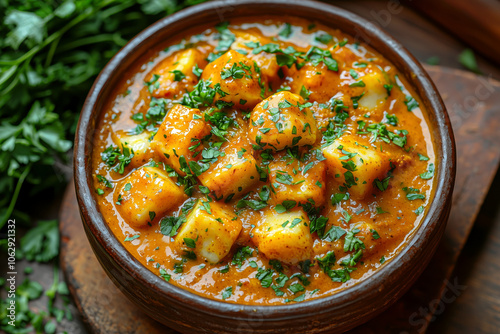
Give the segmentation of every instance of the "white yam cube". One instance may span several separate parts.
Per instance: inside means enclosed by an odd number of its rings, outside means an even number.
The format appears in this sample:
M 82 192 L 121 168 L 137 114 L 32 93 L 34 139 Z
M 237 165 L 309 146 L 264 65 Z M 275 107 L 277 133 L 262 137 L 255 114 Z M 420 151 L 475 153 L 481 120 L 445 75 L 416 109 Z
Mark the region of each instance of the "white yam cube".
M 166 58 L 156 66 L 153 69 L 150 73 L 149 84 L 152 95 L 157 98 L 177 98 L 181 96 L 187 91 L 191 91 L 198 81 L 198 77 L 193 72 L 194 67 L 203 68 L 206 64 L 205 55 L 195 49 L 188 49 L 179 51 Z
M 308 107 L 302 107 L 306 103 L 301 96 L 284 91 L 273 95 L 262 101 L 255 107 L 251 113 L 248 137 L 255 144 L 259 145 L 276 150 L 281 150 L 287 147 L 308 145 L 312 145 L 316 142 L 317 134 L 316 122 L 312 113 Z
M 362 199 L 374 192 L 374 188 L 373 184 L 376 179 L 383 180 L 390 169 L 390 162 L 388 156 L 374 147 L 365 145 L 359 138 L 355 138 L 348 136 L 343 136 L 322 150 L 323 154 L 326 159 L 329 174 L 342 182 L 346 181 L 348 191 L 353 198 Z M 351 185 L 345 178 L 345 172 L 351 172 L 356 184 Z M 355 171 L 349 171 L 350 166 L 346 168 L 346 164 L 351 162 L 355 165 Z
M 226 150 L 224 157 L 219 157 L 217 162 L 211 165 L 209 169 L 198 177 L 201 183 L 215 193 L 218 199 L 219 197 L 227 198 L 230 196 L 235 199 L 247 193 L 252 186 L 259 181 L 259 174 L 256 167 L 256 161 L 250 152 L 245 152 L 240 159 L 236 148 Z
M 261 99 L 261 86 L 259 82 L 260 73 L 255 72 L 254 62 L 245 56 L 235 51 L 231 50 L 207 65 L 202 74 L 201 79 L 210 81 L 213 89 L 218 83 L 224 94 L 217 92 L 215 100 L 219 100 L 231 103 L 237 108 L 242 108 L 246 109 L 254 107 Z
M 117 210 L 125 221 L 130 225 L 137 228 L 143 227 L 150 223 L 153 217 L 158 217 L 180 205 L 187 197 L 184 193 L 183 189 L 178 186 L 167 176 L 163 170 L 155 167 L 145 167 L 136 170 L 124 179 L 118 183 L 114 198 Z
M 158 154 L 162 156 L 165 161 L 181 175 L 186 175 L 180 168 L 179 158 L 183 156 L 187 162 L 199 159 L 200 156 L 199 151 L 203 150 L 203 145 L 197 145 L 202 138 L 210 133 L 210 126 L 205 122 L 201 113 L 198 109 L 193 109 L 179 105 L 175 105 L 168 113 L 159 128 L 151 144 Z
M 296 264 L 299 262 L 310 258 L 313 248 L 313 240 L 310 233 L 309 220 L 307 216 L 302 209 L 294 211 L 279 214 L 273 211 L 267 211 L 259 226 L 254 229 L 254 239 L 260 252 L 270 259 L 276 259 L 285 263 L 292 264 Z
M 296 159 L 292 159 L 287 156 L 283 156 L 269 164 L 269 179 L 275 191 L 271 193 L 275 203 L 280 204 L 286 200 L 292 200 L 302 204 L 309 203 L 314 203 L 315 206 L 320 206 L 324 204 L 325 200 L 325 193 L 326 185 L 325 181 L 326 165 L 324 161 L 310 161 L 300 162 Z
M 136 135 L 130 135 L 125 131 L 119 130 L 112 133 L 113 140 L 121 150 L 122 146 L 127 147 L 133 151 L 134 155 L 129 165 L 129 166 L 134 167 L 138 167 L 143 165 L 149 161 L 150 159 L 154 157 L 153 151 L 151 150 L 150 133 L 146 132 Z
M 198 256 L 204 259 L 210 263 L 216 263 L 222 260 L 229 252 L 232 246 L 236 240 L 242 228 L 242 223 L 231 209 L 223 204 L 215 202 L 209 202 L 205 199 L 200 199 L 187 217 L 186 222 L 182 224 L 175 238 L 175 243 L 178 249 L 192 251 Z

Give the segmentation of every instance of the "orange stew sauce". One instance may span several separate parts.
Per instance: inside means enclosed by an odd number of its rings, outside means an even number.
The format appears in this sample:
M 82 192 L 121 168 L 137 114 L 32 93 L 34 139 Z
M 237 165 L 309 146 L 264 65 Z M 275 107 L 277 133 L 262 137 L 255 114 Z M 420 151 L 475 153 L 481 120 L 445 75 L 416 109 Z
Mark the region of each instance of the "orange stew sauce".
M 419 98 L 395 67 L 370 47 L 337 30 L 296 18 L 279 19 L 270 17 L 227 22 L 200 30 L 153 50 L 123 76 L 98 123 L 92 160 L 95 195 L 99 208 L 114 234 L 138 261 L 171 284 L 212 299 L 255 305 L 265 305 L 293 303 L 333 294 L 367 278 L 395 256 L 408 241 L 424 216 L 426 205 L 432 200 L 435 158 L 430 134 Z

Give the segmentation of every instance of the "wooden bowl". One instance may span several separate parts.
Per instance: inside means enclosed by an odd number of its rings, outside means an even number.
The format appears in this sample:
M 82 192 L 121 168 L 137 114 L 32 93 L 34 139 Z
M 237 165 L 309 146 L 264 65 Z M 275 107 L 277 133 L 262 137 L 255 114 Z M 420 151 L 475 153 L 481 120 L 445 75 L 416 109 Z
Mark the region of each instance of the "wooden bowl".
M 184 333 L 303 333 L 342 332 L 361 324 L 380 313 L 399 298 L 416 280 L 430 260 L 444 231 L 449 213 L 455 174 L 455 146 L 450 122 L 443 103 L 434 85 L 418 61 L 403 47 L 391 37 L 373 24 L 345 10 L 318 2 L 298 0 L 239 0 L 210 2 L 192 7 L 158 21 L 130 41 L 106 66 L 93 85 L 82 111 L 76 136 L 74 165 L 77 196 L 85 231 L 96 256 L 110 278 L 130 300 L 138 305 L 144 312 L 165 325 Z M 97 121 L 105 103 L 123 72 L 149 49 L 154 49 L 158 41 L 181 35 L 194 26 L 216 23 L 234 18 L 264 15 L 288 15 L 310 19 L 341 30 L 370 45 L 395 65 L 403 74 L 419 95 L 427 111 L 432 135 L 435 142 L 437 173 L 435 184 L 436 193 L 425 218 L 412 238 L 396 257 L 367 279 L 345 290 L 330 296 L 300 303 L 274 306 L 248 306 L 212 300 L 194 294 L 168 283 L 153 273 L 127 252 L 108 227 L 97 207 L 92 184 L 91 162 L 93 137 Z

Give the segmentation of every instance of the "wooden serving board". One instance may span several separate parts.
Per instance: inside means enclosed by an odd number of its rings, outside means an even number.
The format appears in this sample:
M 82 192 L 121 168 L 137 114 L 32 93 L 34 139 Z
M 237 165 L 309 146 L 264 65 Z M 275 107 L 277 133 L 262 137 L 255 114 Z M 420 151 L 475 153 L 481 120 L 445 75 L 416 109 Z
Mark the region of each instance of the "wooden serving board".
M 354 333 L 424 333 L 435 314 L 439 314 L 446 305 L 454 300 L 460 295 L 462 287 L 451 275 L 461 250 L 464 245 L 495 174 L 500 160 L 500 93 L 500 82 L 484 78 L 467 72 L 445 68 L 427 66 L 427 70 L 436 84 L 445 102 L 454 128 L 457 147 L 457 174 L 451 214 L 443 239 L 431 263 L 411 289 L 388 310 L 376 318 L 352 331 Z M 80 217 L 73 184 L 69 184 L 61 207 L 60 218 L 60 226 L 62 238 L 61 265 L 66 277 L 69 288 L 84 322 L 91 333 L 145 333 L 149 334 L 170 333 L 178 333 L 151 319 L 139 309 L 120 292 L 106 275 L 94 255 L 86 238 Z

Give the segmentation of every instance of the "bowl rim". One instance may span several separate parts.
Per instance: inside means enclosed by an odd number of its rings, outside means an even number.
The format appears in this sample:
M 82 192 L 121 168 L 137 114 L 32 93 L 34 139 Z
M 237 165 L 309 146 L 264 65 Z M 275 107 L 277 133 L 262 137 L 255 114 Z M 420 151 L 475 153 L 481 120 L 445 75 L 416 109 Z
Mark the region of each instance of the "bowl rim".
M 438 228 L 440 218 L 446 209 L 444 204 L 451 199 L 455 175 L 455 144 L 450 121 L 442 100 L 435 86 L 421 65 L 402 45 L 376 25 L 361 17 L 348 11 L 329 4 L 312 1 L 288 0 L 220 0 L 203 3 L 183 10 L 159 20 L 144 30 L 127 43 L 109 62 L 101 72 L 89 92 L 82 110 L 75 137 L 74 174 L 77 198 L 83 222 L 98 242 L 128 274 L 142 284 L 156 288 L 156 292 L 181 303 L 188 304 L 205 313 L 234 319 L 251 316 L 257 313 L 282 320 L 291 317 L 297 318 L 296 311 L 300 309 L 304 318 L 310 313 L 327 312 L 330 306 L 350 304 L 376 287 L 383 288 L 385 279 L 410 260 L 414 252 L 424 245 L 429 232 Z M 438 164 L 434 184 L 435 191 L 433 200 L 428 204 L 427 213 L 405 246 L 387 263 L 365 279 L 345 289 L 331 295 L 307 301 L 282 305 L 248 305 L 220 301 L 201 296 L 165 281 L 148 269 L 129 253 L 112 232 L 98 209 L 91 183 L 91 173 L 90 160 L 92 149 L 91 145 L 96 123 L 101 111 L 97 107 L 108 80 L 113 77 L 126 61 L 130 54 L 146 40 L 154 37 L 155 33 L 167 28 L 176 22 L 205 11 L 216 11 L 224 6 L 244 6 L 255 5 L 266 6 L 287 5 L 292 4 L 297 7 L 324 12 L 345 19 L 375 38 L 393 52 L 392 57 L 396 57 L 406 65 L 413 75 L 412 86 L 420 86 L 416 90 L 421 100 L 427 102 L 428 113 L 434 115 L 438 129 L 430 129 L 433 136 L 436 153 L 442 150 L 442 156 Z M 289 16 L 301 17 L 298 12 Z M 386 58 L 387 52 L 378 51 Z

